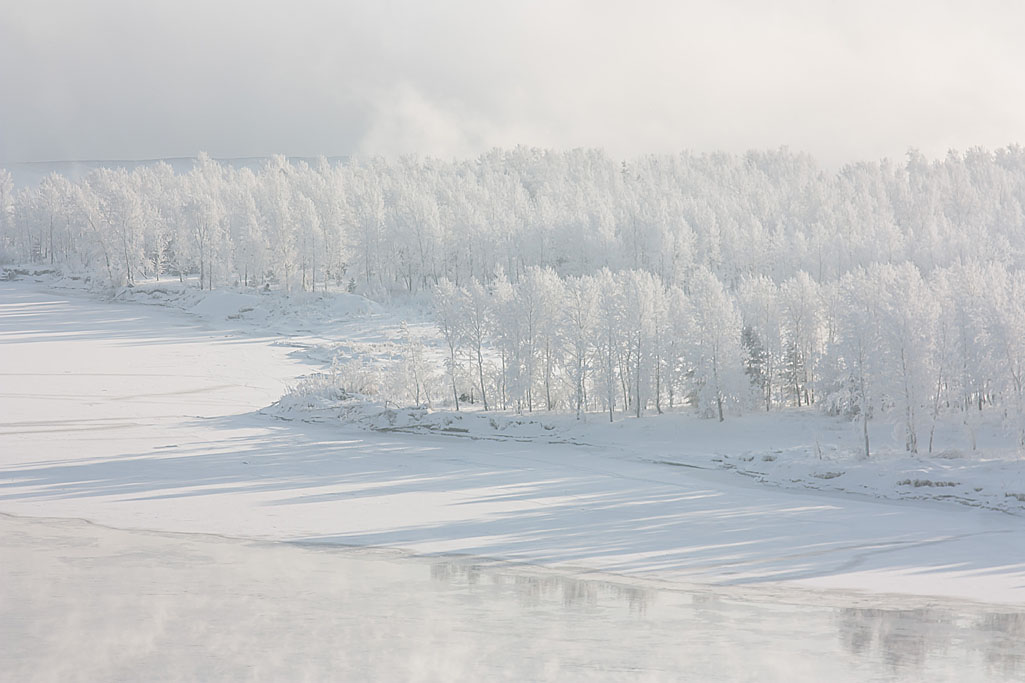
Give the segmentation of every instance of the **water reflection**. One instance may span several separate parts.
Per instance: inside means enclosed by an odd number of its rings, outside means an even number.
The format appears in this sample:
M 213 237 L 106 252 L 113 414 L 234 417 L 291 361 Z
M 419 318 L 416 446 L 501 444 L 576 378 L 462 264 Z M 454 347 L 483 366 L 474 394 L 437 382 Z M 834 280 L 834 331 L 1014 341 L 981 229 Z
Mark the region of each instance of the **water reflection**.
M 881 659 L 894 673 L 920 671 L 929 658 L 942 658 L 952 651 L 982 651 L 985 669 L 994 680 L 1025 680 L 1025 613 L 1010 613 L 988 612 L 974 614 L 942 608 L 892 609 L 838 608 L 836 621 L 839 637 L 846 650 L 854 656 Z
M 544 680 L 857 681 L 870 680 L 1025 681 L 1025 612 L 970 604 L 778 590 L 683 589 L 591 575 L 573 575 L 469 559 L 401 557 L 391 552 L 256 543 L 205 536 L 116 531 L 73 521 L 17 519 L 0 515 L 0 680 Z
M 942 626 L 951 626 L 946 614 L 933 610 L 923 609 L 901 610 L 844 608 L 839 610 L 837 621 L 840 640 L 852 654 L 859 656 L 869 656 L 877 653 L 893 671 L 920 669 L 930 650 L 945 649 L 953 630 Z
M 1008 680 L 1025 680 L 1025 629 L 1025 613 L 995 613 L 984 615 L 977 625 L 978 630 L 991 633 L 990 646 L 985 649 L 985 656 L 989 669 Z
M 519 599 L 519 603 L 524 606 L 536 606 L 548 601 L 558 601 L 567 609 L 597 608 L 600 601 L 622 602 L 631 614 L 645 614 L 648 602 L 655 593 L 651 590 L 614 582 L 579 579 L 569 576 L 554 574 L 544 576 L 518 573 L 511 569 L 499 566 L 483 567 L 477 563 L 446 559 L 431 562 L 431 579 L 455 586 L 473 587 L 484 581 L 493 586 L 513 586 Z

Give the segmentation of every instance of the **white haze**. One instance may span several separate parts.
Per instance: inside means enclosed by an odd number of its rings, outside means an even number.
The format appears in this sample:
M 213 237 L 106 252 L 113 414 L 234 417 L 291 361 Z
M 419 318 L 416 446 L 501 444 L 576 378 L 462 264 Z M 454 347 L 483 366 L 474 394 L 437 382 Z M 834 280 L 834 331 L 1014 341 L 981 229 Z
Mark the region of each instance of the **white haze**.
M 0 515 L 0 545 L 7 569 L 0 591 L 4 619 L 0 626 L 9 655 L 0 659 L 3 680 L 51 680 L 150 681 L 154 680 L 413 681 L 669 681 L 920 680 L 940 681 L 1009 680 L 1023 668 L 1015 653 L 1025 620 L 997 609 L 948 600 L 880 599 L 833 591 L 804 596 L 793 591 L 634 584 L 595 574 L 580 575 L 450 557 L 410 558 L 391 552 L 301 547 L 230 540 L 214 536 L 119 531 L 74 520 L 36 520 Z
M 132 159 L 191 155 L 201 148 L 216 157 L 414 152 L 459 157 L 496 146 L 601 147 L 618 156 L 683 149 L 737 151 L 785 146 L 810 152 L 829 166 L 852 160 L 901 156 L 911 146 L 935 157 L 951 147 L 1000 146 L 1025 139 L 1025 86 L 1019 76 L 1025 64 L 1025 46 L 1016 34 L 1025 12 L 1017 3 L 862 2 L 841 7 L 815 2 L 637 2 L 483 3 L 463 1 L 298 2 L 165 0 L 137 3 L 124 0 L 8 2 L 0 33 L 0 162 L 63 159 Z

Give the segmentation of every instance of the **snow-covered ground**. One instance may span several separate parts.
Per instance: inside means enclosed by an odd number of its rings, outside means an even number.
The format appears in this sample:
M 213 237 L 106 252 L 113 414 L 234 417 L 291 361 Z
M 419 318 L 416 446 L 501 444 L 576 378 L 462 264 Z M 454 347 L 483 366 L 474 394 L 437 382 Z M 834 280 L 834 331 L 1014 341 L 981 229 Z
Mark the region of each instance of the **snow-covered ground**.
M 886 424 L 873 426 L 879 442 L 889 445 L 865 459 L 859 450 L 860 433 L 845 420 L 825 416 L 813 411 L 748 415 L 725 424 L 678 413 L 646 416 L 639 421 L 628 417 L 610 425 L 604 415 L 588 415 L 585 422 L 561 414 L 512 415 L 493 412 L 401 409 L 356 397 L 332 395 L 330 391 L 292 391 L 264 412 L 285 419 L 361 426 L 368 430 L 452 436 L 478 440 L 587 445 L 618 449 L 623 459 L 668 466 L 730 470 L 772 487 L 825 490 L 889 500 L 931 500 L 1025 515 L 1025 461 L 1013 448 L 1005 446 L 974 451 L 948 450 L 914 456 L 890 443 L 892 431 Z M 999 425 L 990 425 L 985 434 L 995 442 L 1007 441 Z
M 720 423 L 673 415 L 605 424 L 596 416 L 583 426 L 570 417 L 432 416 L 441 429 L 372 429 L 324 413 L 296 415 L 271 406 L 299 376 L 321 368 L 313 351 L 321 344 L 384 344 L 399 322 L 388 314 L 344 296 L 337 303 L 312 303 L 300 322 L 273 315 L 246 324 L 253 301 L 230 294 L 209 295 L 183 306 L 194 316 L 160 306 L 100 302 L 27 279 L 0 283 L 0 513 L 85 518 L 119 528 L 209 532 L 251 538 L 400 548 L 417 553 L 457 553 L 530 562 L 577 571 L 597 571 L 663 580 L 719 584 L 785 583 L 805 589 L 838 589 L 940 596 L 1025 605 L 1025 532 L 1020 514 L 973 508 L 943 500 L 903 500 L 898 496 L 955 493 L 1011 510 L 1021 490 L 1021 464 L 1012 457 L 879 458 L 868 463 L 840 456 L 857 435 L 851 425 L 810 414 L 778 419 L 756 416 Z M 959 482 L 957 486 L 900 485 L 903 479 Z

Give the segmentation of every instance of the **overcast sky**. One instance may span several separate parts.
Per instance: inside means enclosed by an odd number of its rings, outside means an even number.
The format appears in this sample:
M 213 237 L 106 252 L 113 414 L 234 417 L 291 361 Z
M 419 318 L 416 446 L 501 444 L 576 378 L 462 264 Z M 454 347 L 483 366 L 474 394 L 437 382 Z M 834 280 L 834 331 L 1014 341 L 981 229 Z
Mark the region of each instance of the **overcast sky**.
M 419 153 L 464 157 L 496 146 L 601 147 L 618 157 L 650 152 L 788 147 L 809 152 L 825 164 L 900 156 L 913 146 L 932 156 L 977 145 L 993 148 L 1025 140 L 1025 2 L 829 2 L 709 0 L 698 3 L 655 0 L 607 1 L 363 0 L 0 0 L 0 162 L 69 159 L 131 159 L 189 156 L 203 149 L 215 157 Z

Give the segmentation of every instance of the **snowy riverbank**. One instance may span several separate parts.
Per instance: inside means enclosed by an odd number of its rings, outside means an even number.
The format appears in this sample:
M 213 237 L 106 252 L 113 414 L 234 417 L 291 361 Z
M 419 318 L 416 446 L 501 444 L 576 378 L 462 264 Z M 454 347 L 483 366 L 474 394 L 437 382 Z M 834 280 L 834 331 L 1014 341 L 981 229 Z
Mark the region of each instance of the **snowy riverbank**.
M 596 416 L 583 425 L 570 417 L 426 413 L 413 430 L 368 430 L 363 424 L 339 423 L 325 406 L 315 422 L 276 419 L 264 412 L 301 376 L 319 369 L 317 353 L 322 344 L 388 344 L 395 318 L 376 310 L 357 311 L 289 339 L 267 331 L 271 326 L 196 311 L 198 319 L 164 307 L 99 302 L 26 280 L 0 283 L 0 416 L 0 512 L 22 515 L 80 517 L 118 527 L 219 533 L 251 538 L 394 547 L 422 554 L 459 553 L 654 579 L 720 584 L 772 584 L 953 597 L 1025 605 L 1025 532 L 1019 515 L 952 504 L 943 494 L 973 495 L 979 507 L 1019 504 L 1021 465 L 1012 452 L 1000 451 L 1000 429 L 980 429 L 978 454 L 908 459 L 885 455 L 889 425 L 876 425 L 880 456 L 864 463 L 854 458 L 857 431 L 851 424 L 802 412 L 778 421 L 758 414 L 722 423 L 677 414 L 605 423 Z M 957 486 L 913 485 L 925 480 L 958 482 Z M 495 432 L 515 438 L 474 438 Z M 928 492 L 933 500 L 909 500 Z

